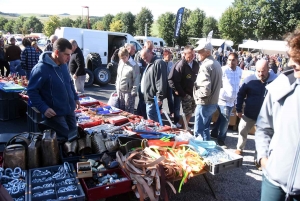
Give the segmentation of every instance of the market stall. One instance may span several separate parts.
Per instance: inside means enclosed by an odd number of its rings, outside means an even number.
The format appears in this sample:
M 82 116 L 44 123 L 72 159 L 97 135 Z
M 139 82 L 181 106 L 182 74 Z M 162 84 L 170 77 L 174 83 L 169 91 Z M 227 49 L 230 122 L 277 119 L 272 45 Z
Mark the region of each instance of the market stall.
M 126 112 L 110 106 L 90 97 L 80 97 L 81 108 L 75 111 L 78 123 L 78 130 L 80 138 L 71 142 L 57 141 L 56 132 L 47 130 L 41 132 L 20 134 L 9 141 L 4 152 L 4 162 L 3 167 L 0 171 L 0 179 L 2 186 L 6 188 L 15 200 L 86 200 L 93 201 L 132 191 L 141 200 L 148 198 L 152 201 L 160 198 L 168 200 L 168 192 L 179 193 L 184 191 L 184 185 L 191 177 L 203 175 L 214 196 L 214 193 L 205 174 L 218 174 L 230 169 L 240 167 L 243 161 L 242 157 L 222 149 L 213 141 L 203 141 L 184 130 L 175 129 L 170 126 L 160 124 Z M 28 106 L 28 115 L 34 118 L 39 118 L 40 114 L 34 109 Z M 177 190 L 171 183 L 176 180 L 180 180 L 180 185 Z M 14 185 L 16 175 L 24 183 Z M 21 192 L 16 193 L 14 189 L 22 185 Z M 38 132 L 38 119 L 35 124 Z

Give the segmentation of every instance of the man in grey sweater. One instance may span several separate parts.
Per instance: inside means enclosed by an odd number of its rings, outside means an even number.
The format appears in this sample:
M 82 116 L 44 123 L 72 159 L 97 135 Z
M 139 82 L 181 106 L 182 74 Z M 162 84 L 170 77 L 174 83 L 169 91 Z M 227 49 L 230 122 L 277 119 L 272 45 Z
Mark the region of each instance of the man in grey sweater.
M 210 42 L 203 41 L 205 42 L 200 43 L 196 49 L 195 47 L 195 52 L 198 52 L 199 58 L 202 63 L 200 67 L 193 91 L 194 98 L 197 105 L 195 112 L 195 116 L 194 135 L 196 136 L 201 135 L 204 141 L 210 140 L 210 131 L 209 133 L 211 119 L 214 112 L 216 111 L 220 89 L 222 85 L 222 70 L 219 62 L 214 59 L 211 54 L 213 47 Z
M 145 102 L 146 104 L 146 111 L 148 119 L 154 120 L 154 121 L 158 122 L 158 118 L 156 108 L 154 101 L 154 96 L 156 96 L 158 101 L 158 105 L 161 106 L 164 98 L 166 97 L 167 91 L 167 67 L 165 62 L 161 59 L 157 59 L 155 55 L 153 54 L 151 50 L 145 48 L 141 52 L 141 57 L 147 64 L 147 66 L 144 72 L 141 82 L 141 92 L 143 93 Z

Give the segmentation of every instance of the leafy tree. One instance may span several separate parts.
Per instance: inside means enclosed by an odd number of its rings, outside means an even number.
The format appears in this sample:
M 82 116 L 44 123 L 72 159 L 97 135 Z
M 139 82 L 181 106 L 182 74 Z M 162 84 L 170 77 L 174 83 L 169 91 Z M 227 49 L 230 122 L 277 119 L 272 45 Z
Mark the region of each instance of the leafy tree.
M 219 38 L 218 22 L 217 21 L 214 17 L 208 17 L 204 19 L 203 24 L 202 31 L 202 35 L 203 37 L 207 37 L 208 33 L 211 31 L 213 31 L 213 38 Z
M 174 31 L 175 27 L 174 26 L 176 17 L 174 13 L 168 12 L 159 16 L 157 21 L 158 27 L 159 37 L 163 38 L 165 41 L 169 46 L 173 44 L 173 39 Z
M 124 25 L 123 24 L 121 20 L 119 20 L 112 22 L 110 25 L 110 31 L 117 32 L 121 32 L 123 28 Z
M 74 21 L 72 25 L 73 27 L 78 28 L 85 28 L 86 29 L 88 24 L 87 21 L 87 19 L 86 18 L 82 19 L 81 17 L 77 17 Z
M 43 31 L 43 25 L 41 21 L 37 18 L 34 16 L 30 16 L 32 17 L 27 18 L 25 22 L 24 21 L 24 26 L 26 30 L 27 33 L 33 32 L 40 33 Z M 32 32 L 31 30 L 32 28 Z
M 225 10 L 225 11 L 222 15 L 219 21 L 218 27 L 220 31 L 221 35 L 222 38 L 231 40 L 236 44 L 241 43 L 244 38 L 245 38 L 244 29 L 242 22 L 243 21 L 243 17 L 241 13 L 237 8 L 233 7 L 229 7 L 229 8 Z
M 92 29 L 97 30 L 104 30 L 104 28 L 103 21 L 97 21 L 97 22 L 93 24 Z
M 8 21 L 6 18 L 2 17 L 0 17 L 0 30 L 4 30 L 4 26 Z
M 4 26 L 4 30 L 7 32 L 13 33 L 13 29 L 15 22 L 15 20 L 9 20 Z
M 135 16 L 130 12 L 128 12 L 123 14 L 121 20 L 124 26 L 123 27 L 122 32 L 132 34 L 130 35 L 134 35 L 135 29 L 134 24 L 135 20 Z
M 189 26 L 188 35 L 190 37 L 198 37 L 198 38 L 202 37 L 202 32 L 203 22 L 205 18 L 205 12 L 197 8 L 197 9 L 191 12 L 189 18 L 188 16 L 187 23 L 186 21 L 188 28 Z
M 66 18 L 62 18 L 60 22 L 61 26 L 64 27 L 72 27 L 72 25 L 74 22 L 71 18 L 67 17 Z
M 135 30 L 135 35 L 144 35 L 145 33 L 145 25 L 147 22 L 147 35 L 151 35 L 150 31 L 152 23 L 153 23 L 153 16 L 150 10 L 145 7 L 142 7 L 141 11 L 136 15 L 134 26 L 136 31 Z
M 15 23 L 13 28 L 13 32 L 16 34 L 21 33 L 24 35 L 27 33 L 26 29 L 24 25 L 24 23 L 26 19 L 25 17 L 21 16 L 15 21 Z
M 45 35 L 49 37 L 50 36 L 53 34 L 54 34 L 55 30 L 60 27 L 60 20 L 58 16 L 50 16 L 48 21 L 46 21 L 44 27 L 44 31 Z
M 114 17 L 113 15 L 109 14 L 108 14 L 104 16 L 102 20 L 103 24 L 103 29 L 104 31 L 108 31 L 110 29 L 110 25 Z

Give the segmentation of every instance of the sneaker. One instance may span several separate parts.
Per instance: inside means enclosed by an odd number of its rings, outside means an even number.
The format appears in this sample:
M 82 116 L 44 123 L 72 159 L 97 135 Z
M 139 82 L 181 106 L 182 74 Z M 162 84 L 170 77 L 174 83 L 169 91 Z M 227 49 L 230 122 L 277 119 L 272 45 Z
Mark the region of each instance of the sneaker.
M 218 137 L 218 135 L 211 134 L 211 138 L 217 139 Z
M 235 150 L 235 152 L 234 153 L 238 155 L 242 155 L 243 153 L 243 151 L 241 150 Z
M 224 142 L 225 141 L 218 140 L 218 142 L 217 142 L 219 146 L 223 148 L 223 149 L 227 149 L 227 147 Z

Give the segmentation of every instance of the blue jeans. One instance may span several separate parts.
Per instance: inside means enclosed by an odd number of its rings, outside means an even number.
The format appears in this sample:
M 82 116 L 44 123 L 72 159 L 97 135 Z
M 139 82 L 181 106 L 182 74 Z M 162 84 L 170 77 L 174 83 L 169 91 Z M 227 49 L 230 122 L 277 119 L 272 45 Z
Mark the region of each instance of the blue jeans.
M 201 135 L 204 141 L 206 141 L 210 140 L 210 132 L 209 134 L 210 129 L 210 125 L 213 113 L 215 112 L 217 108 L 217 104 L 212 104 L 208 105 L 197 105 L 195 112 L 195 116 L 194 133 L 195 136 Z
M 170 114 L 174 113 L 174 108 L 173 93 L 173 89 L 169 87 L 169 84 L 167 87 L 167 98 L 168 106 Z
M 20 64 L 20 60 L 16 60 L 8 62 L 10 63 L 10 73 L 16 73 L 17 72 L 17 68 Z
M 230 118 L 230 115 L 232 111 L 233 107 L 218 105 L 219 116 L 216 122 L 214 127 L 211 132 L 211 135 L 215 137 L 219 140 L 224 142 L 226 138 L 228 127 L 229 122 Z
M 152 120 L 156 122 L 159 122 L 156 109 L 155 103 L 146 103 L 146 108 L 147 118 Z
M 174 94 L 174 120 L 175 126 L 177 122 L 178 123 L 180 119 L 180 111 L 181 101 L 181 97 L 177 95 Z
M 282 189 L 281 187 L 277 186 L 276 186 L 270 182 L 269 182 L 267 178 L 263 175 L 262 180 L 261 200 L 262 201 L 285 201 L 285 198 L 286 194 Z M 297 196 L 290 196 L 290 201 L 299 201 L 300 199 L 300 195 L 295 195 Z

